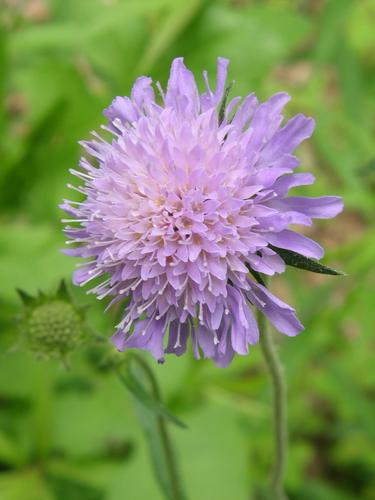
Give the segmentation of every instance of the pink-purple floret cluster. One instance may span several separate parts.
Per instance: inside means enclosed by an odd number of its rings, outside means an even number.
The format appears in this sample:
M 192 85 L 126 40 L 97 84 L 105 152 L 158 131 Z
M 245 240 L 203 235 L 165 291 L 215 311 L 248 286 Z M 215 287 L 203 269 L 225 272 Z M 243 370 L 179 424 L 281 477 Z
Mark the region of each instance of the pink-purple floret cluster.
M 81 187 L 72 187 L 85 195 L 83 202 L 65 201 L 62 207 L 69 215 L 65 232 L 76 247 L 65 250 L 68 254 L 86 259 L 74 273 L 74 283 L 81 286 L 96 279 L 97 285 L 89 291 L 101 298 L 109 296 L 112 304 L 120 302 L 125 312 L 112 339 L 118 349 L 137 348 L 148 350 L 157 360 L 162 361 L 166 353 L 183 354 L 190 338 L 195 357 L 213 358 L 218 366 L 228 366 L 235 352 L 244 356 L 260 337 L 253 309 L 260 310 L 281 333 L 294 337 L 303 327 L 292 309 L 255 280 L 249 269 L 268 275 L 284 272 L 284 261 L 270 246 L 290 250 L 310 258 L 320 259 L 324 251 L 318 243 L 288 228 L 292 224 L 310 226 L 313 218 L 331 218 L 342 210 L 341 198 L 331 196 L 315 197 L 288 196 L 289 188 L 314 183 L 311 173 L 293 173 L 300 163 L 292 151 L 313 133 L 314 120 L 299 114 L 283 124 L 282 109 L 290 98 L 281 92 L 260 104 L 253 93 L 242 99 L 235 97 L 228 102 L 223 115 L 219 111 L 223 101 L 228 61 L 218 57 L 216 89 L 212 91 L 204 72 L 206 91 L 199 95 L 193 75 L 185 66 L 181 57 L 173 61 L 166 92 L 157 85 L 160 98 L 156 99 L 151 78 L 137 78 L 129 97 L 117 97 L 103 113 L 109 122 L 104 128 L 114 135 L 110 143 L 93 132 L 93 139 L 82 144 L 92 161 L 82 157 L 79 171 L 71 171 L 84 182 Z

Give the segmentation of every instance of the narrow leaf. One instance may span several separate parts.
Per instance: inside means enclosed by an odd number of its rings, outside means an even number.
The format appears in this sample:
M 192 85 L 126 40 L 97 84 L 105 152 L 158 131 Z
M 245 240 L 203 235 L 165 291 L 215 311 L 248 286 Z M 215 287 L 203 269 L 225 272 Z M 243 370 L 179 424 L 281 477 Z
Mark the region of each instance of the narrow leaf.
M 332 275 L 345 275 L 345 273 L 335 270 L 326 266 L 315 260 L 302 256 L 302 255 L 292 251 L 283 249 L 269 245 L 270 248 L 274 251 L 282 258 L 286 265 L 306 270 L 312 272 L 323 274 Z
M 57 500 L 65 500 L 69 497 L 69 500 L 104 500 L 106 496 L 104 491 L 78 481 L 77 480 L 50 474 L 46 477 L 48 478 L 48 483 L 54 494 L 54 498 Z
M 19 467 L 23 465 L 24 459 L 24 455 L 23 451 L 19 445 L 18 447 L 9 436 L 4 432 L 0 430 L 0 458 L 1 464 L 6 465 L 13 467 Z
M 140 59 L 135 71 L 136 74 L 148 74 L 163 54 L 165 54 L 186 28 L 200 12 L 206 3 L 202 0 L 192 0 L 182 4 L 176 3 L 177 6 L 172 11 L 170 15 L 166 16 L 164 20 L 155 32 L 154 36 L 151 37 L 150 42 L 146 47 L 144 53 Z
M 144 389 L 144 388 L 129 370 L 128 370 L 126 375 L 119 373 L 119 376 L 122 382 L 135 398 L 147 408 L 152 411 L 159 416 L 169 421 L 182 428 L 187 428 L 187 426 L 180 420 L 169 412 L 163 405 Z
M 265 282 L 261 276 L 262 275 L 258 272 L 254 270 L 247 264 L 246 265 L 249 271 L 253 276 L 257 282 L 263 286 L 266 286 Z
M 24 305 L 28 305 L 32 304 L 35 300 L 34 297 L 33 297 L 26 292 L 22 290 L 17 288 L 16 290 L 21 300 Z
M 59 287 L 57 291 L 57 294 L 61 299 L 70 300 L 70 299 L 66 283 L 64 279 L 62 279 L 60 283 Z
M 231 82 L 226 88 L 224 94 L 221 104 L 218 116 L 219 126 L 223 122 L 225 115 L 225 111 L 227 103 L 228 96 L 233 85 L 233 82 Z

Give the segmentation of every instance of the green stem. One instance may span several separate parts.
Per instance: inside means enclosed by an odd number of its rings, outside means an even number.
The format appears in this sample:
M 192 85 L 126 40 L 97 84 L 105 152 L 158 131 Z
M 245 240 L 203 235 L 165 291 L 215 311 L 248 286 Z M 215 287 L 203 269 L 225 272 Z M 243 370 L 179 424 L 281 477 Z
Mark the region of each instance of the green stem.
M 184 500 L 185 497 L 182 491 L 181 485 L 180 483 L 178 470 L 171 440 L 168 432 L 165 418 L 158 416 L 157 419 L 159 432 L 166 460 L 170 474 L 170 482 L 173 495 L 173 500 Z M 161 402 L 161 396 L 157 381 L 150 367 L 138 354 L 136 357 L 138 362 L 142 367 L 149 379 L 152 391 L 154 396 L 157 401 Z
M 179 473 L 173 448 L 171 440 L 168 432 L 166 419 L 161 415 L 156 415 L 156 428 L 158 432 L 167 472 L 168 474 L 169 492 L 166 496 L 171 500 L 185 500 L 185 496 L 183 492 L 179 477 Z M 161 403 L 161 396 L 157 381 L 152 370 L 146 362 L 142 358 L 136 354 L 132 354 L 133 361 L 137 362 L 143 373 L 146 376 L 149 387 L 155 400 Z M 118 373 L 120 379 L 124 384 L 126 386 L 121 373 Z
M 271 488 L 274 500 L 283 500 L 287 499 L 283 486 L 283 479 L 286 466 L 287 444 L 287 417 L 286 394 L 286 385 L 283 374 L 283 369 L 274 345 L 271 332 L 269 331 L 266 318 L 260 311 L 258 317 L 260 332 L 260 344 L 265 361 L 272 381 L 273 391 L 273 417 L 274 439 L 274 450 L 275 454 L 271 484 Z

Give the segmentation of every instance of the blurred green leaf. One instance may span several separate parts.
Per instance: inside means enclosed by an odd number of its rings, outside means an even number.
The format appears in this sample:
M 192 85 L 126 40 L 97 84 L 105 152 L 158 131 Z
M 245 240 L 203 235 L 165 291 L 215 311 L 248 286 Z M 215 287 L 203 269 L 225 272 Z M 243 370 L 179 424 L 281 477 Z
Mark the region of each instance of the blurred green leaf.
M 69 480 L 64 478 L 51 476 L 48 481 L 51 489 L 53 490 L 56 500 L 66 500 L 67 498 L 70 500 L 104 500 L 105 496 L 105 492 L 93 488 L 81 483 Z
M 135 74 L 147 74 L 154 66 L 158 59 L 183 31 L 199 12 L 204 4 L 204 0 L 191 0 L 189 3 L 177 1 L 175 4 L 171 13 L 163 19 L 162 25 L 157 28 L 149 41 L 144 53 L 135 69 Z
M 5 125 L 5 100 L 6 82 L 8 61 L 7 52 L 7 46 L 6 48 L 7 41 L 5 32 L 0 22 L 0 153 L 3 149 L 3 133 Z
M 30 472 L 8 473 L 4 473 L 0 474 L 0 496 L 1 500 L 56 500 L 56 498 L 50 490 L 47 485 L 39 475 L 37 472 L 31 471 Z
M 8 435 L 3 432 L 0 432 L 0 463 L 7 466 L 16 467 L 22 464 L 24 460 L 23 455 L 21 451 L 17 446 L 17 445 Z
M 351 0 L 329 0 L 324 6 L 319 25 L 317 26 L 319 30 L 319 35 L 314 49 L 316 61 L 320 63 L 325 62 L 331 58 L 337 48 L 339 47 L 345 21 L 352 3 Z
M 64 102 L 58 102 L 52 106 L 42 118 L 41 121 L 34 126 L 23 145 L 19 150 L 16 158 L 10 157 L 9 164 L 3 172 L 5 175 L 0 178 L 0 187 L 4 193 L 1 202 L 3 206 L 17 203 L 19 197 L 21 197 L 26 184 L 30 184 L 29 172 L 25 167 L 30 160 L 35 150 L 39 147 L 43 147 L 53 133 L 64 109 Z M 11 180 L 17 178 L 17 183 L 13 184 Z
M 363 0 L 360 2 L 352 2 L 351 9 L 347 24 L 348 40 L 354 50 L 358 51 L 361 57 L 363 57 L 366 62 L 373 64 L 375 63 L 374 53 L 375 51 L 375 36 L 373 28 L 375 17 L 375 6 L 373 0 Z

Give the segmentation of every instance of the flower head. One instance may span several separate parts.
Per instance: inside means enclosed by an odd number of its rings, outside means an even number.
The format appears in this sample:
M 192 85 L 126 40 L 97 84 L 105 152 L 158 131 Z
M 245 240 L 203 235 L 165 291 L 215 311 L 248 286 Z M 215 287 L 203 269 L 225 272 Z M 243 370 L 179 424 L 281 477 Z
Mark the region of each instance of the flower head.
M 314 177 L 308 173 L 293 173 L 299 163 L 292 151 L 313 132 L 314 120 L 300 114 L 283 124 L 282 109 L 290 98 L 281 92 L 260 104 L 253 93 L 242 99 L 235 97 L 227 105 L 225 85 L 228 60 L 218 58 L 216 89 L 211 91 L 205 72 L 206 92 L 199 94 L 193 75 L 185 66 L 181 57 L 173 61 L 166 92 L 157 84 L 161 99 L 156 99 L 151 78 L 137 78 L 129 97 L 117 97 L 103 113 L 109 122 L 104 128 L 114 135 L 111 143 L 94 133 L 94 139 L 81 143 L 93 161 L 83 157 L 80 162 L 81 171 L 71 171 L 84 182 L 77 190 L 86 196 L 81 203 L 65 201 L 62 207 L 72 218 L 65 223 L 79 223 L 78 227 L 67 226 L 65 233 L 77 246 L 66 253 L 88 259 L 74 274 L 74 283 L 82 286 L 94 279 L 102 281 L 90 290 L 100 298 L 111 296 L 111 304 L 123 300 L 124 314 L 112 339 L 118 349 L 139 348 L 150 351 L 157 360 L 162 360 L 165 353 L 183 354 L 190 336 L 194 355 L 213 358 L 218 365 L 227 366 L 235 352 L 245 355 L 250 345 L 257 343 L 259 334 L 253 311 L 258 308 L 280 332 L 293 337 L 303 328 L 292 308 L 270 293 L 268 289 L 254 279 L 252 272 L 269 275 L 284 272 L 284 262 L 273 248 L 292 250 L 304 256 L 320 259 L 324 252 L 319 244 L 289 228 L 291 224 L 312 225 L 312 218 L 331 218 L 342 210 L 340 198 L 328 196 L 312 198 L 287 195 L 290 188 L 313 183 Z

